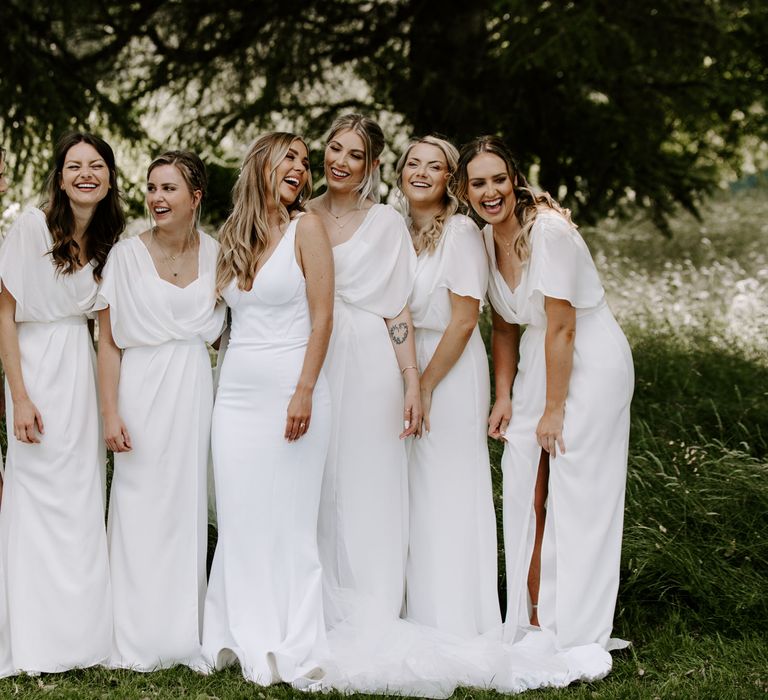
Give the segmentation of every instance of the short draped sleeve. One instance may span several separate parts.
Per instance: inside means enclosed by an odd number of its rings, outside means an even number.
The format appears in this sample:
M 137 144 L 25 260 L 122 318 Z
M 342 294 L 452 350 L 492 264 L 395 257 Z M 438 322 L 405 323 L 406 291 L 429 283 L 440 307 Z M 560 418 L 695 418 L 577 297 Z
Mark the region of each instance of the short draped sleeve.
M 435 278 L 434 288 L 445 287 L 458 296 L 471 297 L 479 300 L 481 308 L 486 295 L 488 284 L 488 262 L 479 229 L 471 219 L 462 215 L 455 215 L 448 220 L 443 233 L 444 243 L 439 253 L 441 257 L 439 271 Z
M 15 321 L 20 322 L 50 322 L 73 316 L 88 315 L 92 310 L 97 287 L 90 264 L 71 274 L 62 272 L 57 269 L 50 254 L 52 243 L 44 212 L 37 208 L 28 208 L 16 219 L 0 248 L 0 284 L 12 294 L 16 302 Z
M 393 318 L 399 315 L 406 305 L 414 283 L 416 268 L 416 257 L 404 218 L 390 205 L 376 204 L 371 208 L 362 224 L 349 241 L 333 247 L 336 274 L 336 295 L 343 301 L 385 318 Z
M 521 290 L 523 298 L 530 302 L 530 322 L 536 325 L 545 325 L 544 297 L 566 300 L 577 310 L 593 309 L 604 303 L 604 291 L 595 266 L 586 244 L 576 228 L 555 212 L 540 212 L 531 230 L 531 252 Z
M 169 283 L 159 277 L 148 249 L 138 236 L 124 239 L 113 247 L 105 266 L 96 304 L 97 310 L 109 307 L 112 332 L 116 345 L 121 348 L 158 345 L 173 340 L 189 340 L 198 337 L 207 342 L 213 342 L 222 333 L 226 310 L 222 303 L 215 303 L 215 267 L 219 244 L 205 233 L 200 232 L 200 244 L 198 278 L 182 290 L 171 290 L 166 287 Z M 176 318 L 168 296 L 168 292 L 194 295 L 194 315 L 184 318 Z

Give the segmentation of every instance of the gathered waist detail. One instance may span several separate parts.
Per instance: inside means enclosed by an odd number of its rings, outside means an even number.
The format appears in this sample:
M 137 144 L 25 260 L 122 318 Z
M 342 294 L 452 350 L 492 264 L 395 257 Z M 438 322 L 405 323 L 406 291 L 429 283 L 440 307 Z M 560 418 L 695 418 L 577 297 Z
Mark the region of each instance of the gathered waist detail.
M 16 322 L 23 326 L 33 327 L 50 327 L 58 325 L 77 326 L 86 325 L 88 320 L 85 315 L 80 315 L 78 316 L 69 316 L 50 321 L 22 321 Z

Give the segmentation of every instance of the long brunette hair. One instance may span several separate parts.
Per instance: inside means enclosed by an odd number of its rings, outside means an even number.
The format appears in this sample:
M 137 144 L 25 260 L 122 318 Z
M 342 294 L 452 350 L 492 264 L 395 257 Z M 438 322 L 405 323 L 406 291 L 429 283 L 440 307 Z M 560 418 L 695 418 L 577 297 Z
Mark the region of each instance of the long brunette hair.
M 72 274 L 80 268 L 80 247 L 74 239 L 75 225 L 74 217 L 67 194 L 61 188 L 63 168 L 68 151 L 79 143 L 86 143 L 92 146 L 106 163 L 109 173 L 109 188 L 105 197 L 98 203 L 84 234 L 83 240 L 86 257 L 93 265 L 93 276 L 98 282 L 111 247 L 116 243 L 125 227 L 125 218 L 118 183 L 114 153 L 106 142 L 93 134 L 82 132 L 72 132 L 63 136 L 56 145 L 54 165 L 46 183 L 47 199 L 43 206 L 53 243 L 50 253 L 58 271 L 64 274 Z

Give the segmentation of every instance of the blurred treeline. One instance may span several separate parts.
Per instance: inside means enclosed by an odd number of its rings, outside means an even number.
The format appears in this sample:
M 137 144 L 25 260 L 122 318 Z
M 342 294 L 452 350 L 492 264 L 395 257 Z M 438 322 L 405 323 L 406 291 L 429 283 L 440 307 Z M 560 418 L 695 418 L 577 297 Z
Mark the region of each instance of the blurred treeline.
M 97 0 L 4 0 L 0 5 L 3 57 L 0 61 L 0 139 L 10 150 L 9 163 L 16 172 L 35 172 L 35 181 L 42 179 L 53 139 L 65 130 L 81 126 L 122 139 L 144 154 L 169 145 L 196 148 L 211 162 L 232 167 L 248 140 L 265 128 L 291 128 L 316 143 L 336 114 L 355 109 L 383 118 L 390 131 L 405 135 L 438 132 L 460 143 L 480 133 L 499 133 L 509 142 L 538 185 L 556 194 L 586 222 L 641 206 L 662 229 L 676 205 L 692 211 L 722 178 L 738 176 L 746 158 L 765 156 L 768 67 L 768 4 L 760 0 L 446 0 L 437 3 L 424 0 L 135 0 L 110 4 Z M 225 208 L 233 170 L 213 170 L 223 196 L 211 204 Z

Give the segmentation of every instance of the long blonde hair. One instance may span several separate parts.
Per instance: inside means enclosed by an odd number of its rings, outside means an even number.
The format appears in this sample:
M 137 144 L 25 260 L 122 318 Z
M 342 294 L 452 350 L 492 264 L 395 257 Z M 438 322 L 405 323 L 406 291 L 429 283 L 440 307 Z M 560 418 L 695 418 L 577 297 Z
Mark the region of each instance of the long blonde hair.
M 276 169 L 286 156 L 292 143 L 298 140 L 307 147 L 302 138 L 292 133 L 284 132 L 272 132 L 259 137 L 249 148 L 233 190 L 233 210 L 219 231 L 220 248 L 216 267 L 216 289 L 219 294 L 233 278 L 240 289 L 247 289 L 253 281 L 258 263 L 269 243 L 269 225 L 268 214 L 270 202 L 276 202 L 282 223 L 288 222 L 295 211 L 303 211 L 303 203 L 312 193 L 312 180 L 309 171 L 307 181 L 295 201 L 286 207 L 280 200 Z
M 378 166 L 374 167 L 374 162 L 380 157 L 385 145 L 384 133 L 378 123 L 366 116 L 354 112 L 337 117 L 332 124 L 326 142 L 326 148 L 339 132 L 350 130 L 360 136 L 364 145 L 364 156 L 365 176 L 357 188 L 360 205 L 368 198 L 375 203 L 379 202 L 380 170 Z
M 571 220 L 571 211 L 563 207 L 547 192 L 536 193 L 520 170 L 511 152 L 504 142 L 498 136 L 480 136 L 462 147 L 460 154 L 456 180 L 456 195 L 468 207 L 468 179 L 467 168 L 470 162 L 478 155 L 485 152 L 498 156 L 505 164 L 508 175 L 514 184 L 513 189 L 517 202 L 513 213 L 520 224 L 521 230 L 513 245 L 513 250 L 522 262 L 530 256 L 531 243 L 530 242 L 531 230 L 539 208 L 550 208 L 562 215 L 571 225 L 575 226 Z
M 459 151 L 455 146 L 446 140 L 433 135 L 429 135 L 418 139 L 412 139 L 398 161 L 396 168 L 397 186 L 402 194 L 402 173 L 412 148 L 419 144 L 428 144 L 439 148 L 444 154 L 448 170 L 448 176 L 442 210 L 426 225 L 412 235 L 413 244 L 417 255 L 424 251 L 431 252 L 435 250 L 439 242 L 445 223 L 459 209 L 459 201 L 453 190 L 454 178 L 457 169 L 459 157 Z M 404 205 L 407 215 L 409 206 L 407 198 L 403 194 Z

